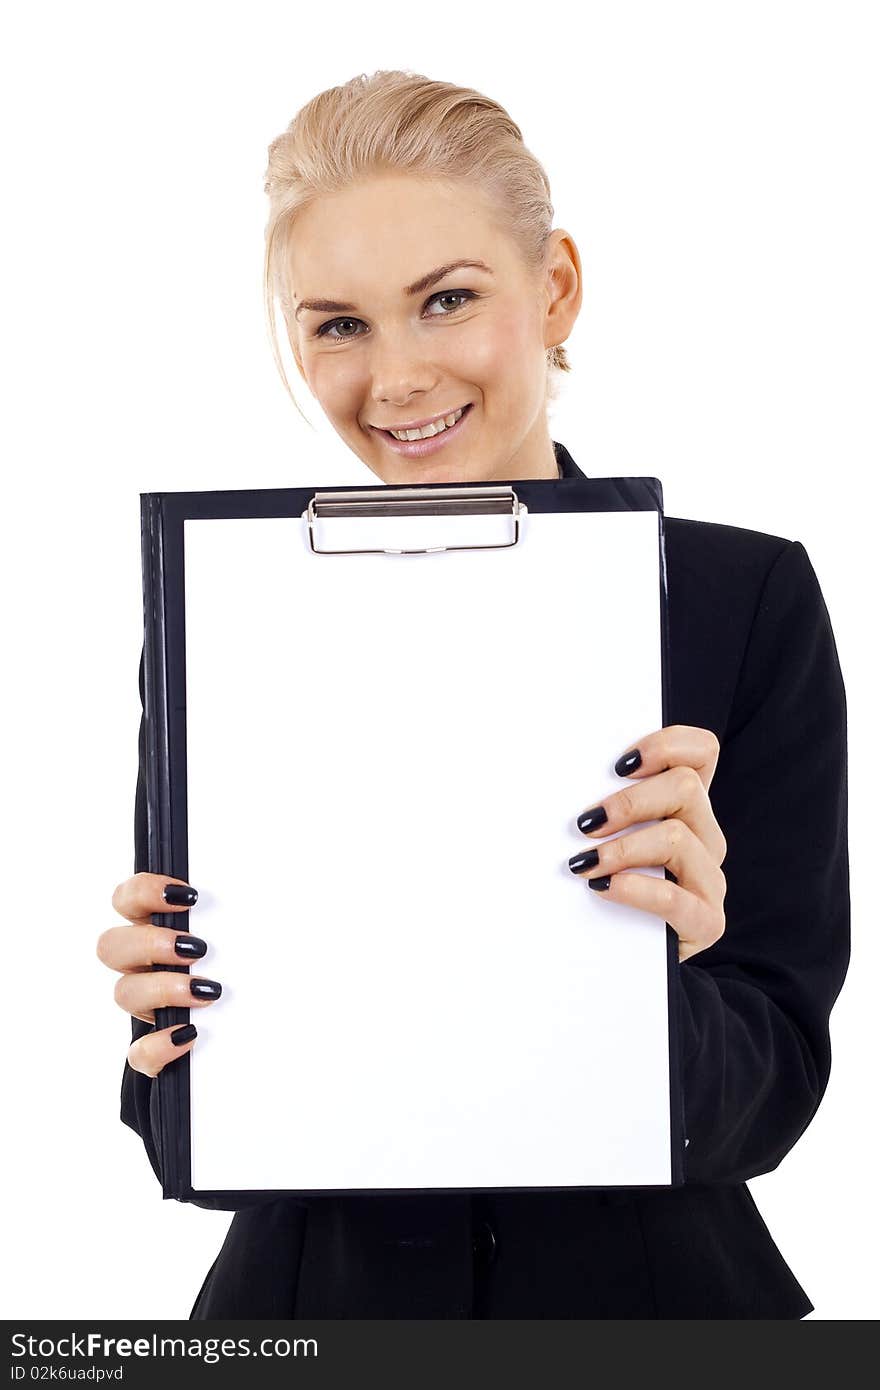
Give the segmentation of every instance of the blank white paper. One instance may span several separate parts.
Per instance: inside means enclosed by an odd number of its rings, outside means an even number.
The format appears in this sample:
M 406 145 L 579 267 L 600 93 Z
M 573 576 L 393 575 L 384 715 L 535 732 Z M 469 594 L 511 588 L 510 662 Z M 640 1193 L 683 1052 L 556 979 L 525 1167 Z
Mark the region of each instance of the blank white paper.
M 196 972 L 223 982 L 221 1000 L 191 1013 L 200 1033 L 191 1057 L 191 1175 L 194 1190 L 347 1190 L 645 1185 L 671 1182 L 666 926 L 661 917 L 605 900 L 567 867 L 571 854 L 600 842 L 577 831 L 577 814 L 628 783 L 613 772 L 614 759 L 662 724 L 658 515 L 653 512 L 525 514 L 519 543 L 511 548 L 414 555 L 316 556 L 302 518 L 186 520 L 184 527 L 189 880 L 200 890 L 190 927 L 210 944 Z M 318 543 L 340 546 L 451 544 L 510 536 L 510 517 L 334 518 Z

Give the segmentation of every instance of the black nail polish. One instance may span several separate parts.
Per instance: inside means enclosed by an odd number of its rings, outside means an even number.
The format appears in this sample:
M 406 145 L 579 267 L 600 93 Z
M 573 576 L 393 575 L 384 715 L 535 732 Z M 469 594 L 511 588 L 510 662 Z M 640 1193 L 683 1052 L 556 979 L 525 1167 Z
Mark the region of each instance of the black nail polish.
M 624 776 L 638 769 L 641 765 L 642 761 L 640 751 L 637 749 L 621 756 L 614 765 L 614 770 L 617 775 Z
M 579 873 L 587 869 L 595 867 L 599 861 L 599 851 L 596 849 L 588 849 L 570 858 L 568 862 L 570 870 L 574 873 Z
M 200 978 L 192 978 L 190 988 L 192 995 L 198 998 L 211 999 L 215 999 L 219 998 L 222 991 L 222 985 L 216 981 Z
M 197 890 L 189 885 L 173 884 L 166 884 L 162 891 L 163 900 L 169 904 L 177 906 L 191 906 L 196 903 L 198 896 Z
M 179 1027 L 171 1032 L 170 1037 L 171 1041 L 176 1045 L 181 1045 L 190 1041 L 197 1036 L 197 1029 L 193 1024 L 189 1023 Z
M 192 935 L 180 935 L 175 938 L 175 950 L 178 955 L 187 958 L 199 958 L 205 955 L 207 948 L 207 943 L 202 939 Z
M 585 833 L 590 832 L 607 822 L 607 813 L 602 805 L 588 809 L 577 818 L 577 825 L 580 830 Z
M 597 891 L 606 891 L 610 886 L 611 876 L 601 876 L 588 880 L 589 887 Z

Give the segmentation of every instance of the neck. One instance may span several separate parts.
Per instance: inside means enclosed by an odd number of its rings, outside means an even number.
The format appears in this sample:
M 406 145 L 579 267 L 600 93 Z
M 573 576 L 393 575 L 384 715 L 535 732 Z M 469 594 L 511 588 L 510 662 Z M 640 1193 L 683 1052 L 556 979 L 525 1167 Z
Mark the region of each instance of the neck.
M 497 475 L 502 480 L 557 479 L 561 474 L 550 435 L 546 413 L 542 413 L 541 417 L 529 432 L 518 449 Z

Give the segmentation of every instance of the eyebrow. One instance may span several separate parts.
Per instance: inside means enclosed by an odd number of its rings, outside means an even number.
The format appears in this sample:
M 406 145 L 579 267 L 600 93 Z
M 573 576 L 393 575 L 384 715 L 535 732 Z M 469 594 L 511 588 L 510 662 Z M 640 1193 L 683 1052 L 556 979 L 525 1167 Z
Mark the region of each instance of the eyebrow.
M 454 270 L 462 268 L 473 268 L 482 270 L 490 274 L 494 273 L 484 261 L 462 259 L 437 267 L 404 289 L 404 293 L 411 296 L 420 293 L 443 278 Z M 294 318 L 298 318 L 301 311 L 310 310 L 321 312 L 354 312 L 358 306 L 351 303 L 322 299 L 303 299 L 297 304 Z

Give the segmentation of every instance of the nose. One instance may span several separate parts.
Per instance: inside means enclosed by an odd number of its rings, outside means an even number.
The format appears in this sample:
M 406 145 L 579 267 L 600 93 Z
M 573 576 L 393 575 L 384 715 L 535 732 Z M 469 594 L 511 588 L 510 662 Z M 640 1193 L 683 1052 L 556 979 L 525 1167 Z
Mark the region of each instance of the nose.
M 391 341 L 387 339 L 382 343 L 374 343 L 371 358 L 371 393 L 373 401 L 380 405 L 406 406 L 413 396 L 430 393 L 437 383 L 437 373 L 411 342 Z

